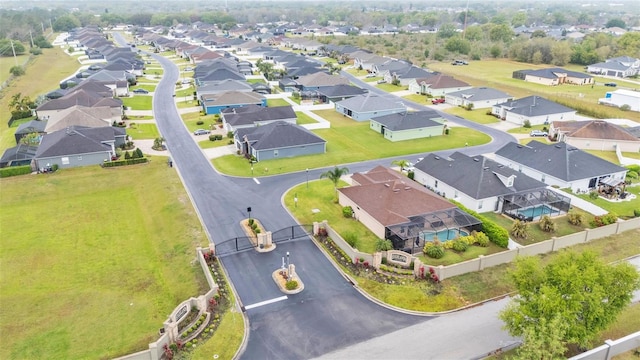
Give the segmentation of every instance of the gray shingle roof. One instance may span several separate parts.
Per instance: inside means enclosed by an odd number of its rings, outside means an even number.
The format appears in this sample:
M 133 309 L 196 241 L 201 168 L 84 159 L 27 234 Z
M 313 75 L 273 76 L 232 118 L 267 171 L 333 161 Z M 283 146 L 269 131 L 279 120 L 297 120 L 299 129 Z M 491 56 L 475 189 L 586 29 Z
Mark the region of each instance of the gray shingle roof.
M 381 116 L 371 120 L 382 124 L 387 128 L 394 131 L 415 129 L 438 126 L 442 126 L 442 121 L 445 121 L 435 110 L 426 110 L 424 111 L 399 113 Z M 432 119 L 442 119 L 441 123 Z
M 555 79 L 559 77 L 557 74 L 561 73 L 562 74 L 567 74 L 567 76 L 579 78 L 592 78 L 592 76 L 588 74 L 572 71 L 561 68 L 544 68 L 546 69 L 526 70 L 521 70 L 522 73 L 539 77 L 551 79 Z
M 549 175 L 565 181 L 573 181 L 607 175 L 625 170 L 625 168 L 614 164 L 576 148 L 563 142 L 552 144 L 546 144 L 533 140 L 525 146 L 514 142 L 509 143 L 504 146 L 495 153 L 497 155 Z
M 80 127 L 71 127 L 67 129 L 63 129 L 49 134 L 44 135 L 36 154 L 35 158 L 54 157 L 59 156 L 83 154 L 109 151 L 111 147 L 102 143 L 102 141 L 114 141 L 116 135 L 124 135 L 125 130 L 121 128 L 111 127 L 90 128 Z
M 237 130 L 237 136 L 241 138 L 245 136 L 252 143 L 252 147 L 257 150 L 266 150 L 322 143 L 326 143 L 326 141 L 303 127 L 283 122 L 274 122 L 259 127 Z
M 510 109 L 507 111 L 517 114 L 529 116 L 538 116 L 562 113 L 571 112 L 576 112 L 576 110 L 567 107 L 541 97 L 533 95 L 528 97 L 509 101 L 496 105 L 497 106 L 502 106 Z
M 547 185 L 524 174 L 482 156 L 471 157 L 456 151 L 448 158 L 443 158 L 431 153 L 421 160 L 415 167 L 438 180 L 477 200 L 497 196 L 510 194 L 537 189 L 545 188 Z M 512 187 L 507 187 L 499 176 L 505 178 L 515 176 Z
M 499 90 L 491 88 L 483 87 L 477 87 L 479 88 L 474 88 L 448 93 L 447 96 L 466 99 L 470 101 L 479 101 L 488 100 L 509 98 L 509 95 Z
M 294 119 L 297 117 L 292 107 L 293 106 L 264 107 L 253 105 L 249 105 L 241 108 L 227 109 L 223 110 L 223 115 L 226 122 L 227 123 L 233 126 L 253 124 L 259 122 L 281 120 L 290 119 Z
M 337 85 L 329 87 L 325 87 L 317 91 L 321 94 L 328 97 L 343 96 L 352 96 L 361 95 L 367 93 L 367 90 L 355 86 L 342 84 L 341 85 Z
M 36 120 L 32 120 L 25 123 L 20 124 L 17 129 L 15 133 L 16 134 L 27 134 L 35 132 L 43 132 L 46 127 L 47 123 L 47 121 Z
M 354 111 L 363 112 L 379 111 L 393 109 L 403 109 L 406 107 L 398 102 L 381 97 L 374 94 L 369 93 L 367 94 L 349 98 L 336 103 Z

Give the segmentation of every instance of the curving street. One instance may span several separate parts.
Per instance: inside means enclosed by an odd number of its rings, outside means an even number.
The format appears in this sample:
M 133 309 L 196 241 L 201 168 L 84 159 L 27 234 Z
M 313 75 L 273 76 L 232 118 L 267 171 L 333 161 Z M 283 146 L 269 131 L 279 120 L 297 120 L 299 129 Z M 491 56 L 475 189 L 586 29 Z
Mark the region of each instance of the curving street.
M 500 329 L 501 323 L 495 316 L 495 306 L 484 305 L 474 309 L 435 318 L 405 314 L 388 309 L 369 300 L 344 278 L 309 238 L 277 244 L 276 251 L 261 254 L 252 250 L 221 257 L 222 262 L 246 311 L 250 326 L 249 337 L 241 357 L 245 359 L 301 359 L 321 357 L 332 358 L 415 358 L 415 354 L 420 353 L 422 358 L 476 358 L 512 343 L 513 339 Z M 248 217 L 247 206 L 252 208 L 251 216 L 259 219 L 265 228 L 275 230 L 294 225 L 295 221 L 281 204 L 281 197 L 287 189 L 306 180 L 306 171 L 259 178 L 259 184 L 250 178 L 227 177 L 217 173 L 190 135 L 177 112 L 173 96 L 179 71 L 176 65 L 162 56 L 152 55 L 164 68 L 164 75 L 157 87 L 153 101 L 154 116 L 186 189 L 212 242 L 218 243 L 244 234 L 238 222 Z M 290 252 L 298 274 L 305 284 L 305 291 L 285 298 L 271 279 L 271 272 L 279 268 L 285 252 Z M 450 121 L 482 131 L 492 136 L 494 140 L 486 145 L 461 149 L 468 154 L 490 153 L 512 139 L 509 134 L 444 114 Z M 377 164 L 388 166 L 393 159 L 380 159 L 356 164 L 347 164 L 351 172 L 364 171 Z M 327 169 L 310 169 L 308 175 L 310 179 L 316 179 Z M 352 81 L 375 92 L 380 91 L 348 75 Z M 115 34 L 116 42 L 125 44 L 119 34 Z M 380 351 L 385 346 L 394 352 Z M 415 108 L 421 108 L 419 104 L 410 104 Z

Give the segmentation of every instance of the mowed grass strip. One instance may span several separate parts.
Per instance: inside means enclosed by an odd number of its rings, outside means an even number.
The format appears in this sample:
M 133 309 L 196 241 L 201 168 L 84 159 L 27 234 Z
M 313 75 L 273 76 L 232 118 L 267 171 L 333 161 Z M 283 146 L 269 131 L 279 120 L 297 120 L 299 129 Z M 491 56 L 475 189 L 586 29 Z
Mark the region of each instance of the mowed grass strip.
M 128 107 L 132 110 L 152 110 L 152 103 L 153 97 L 149 95 L 135 95 L 131 97 L 122 97 L 123 106 Z
M 58 88 L 61 80 L 75 73 L 80 66 L 76 58 L 68 55 L 63 50 L 58 47 L 47 49 L 43 49 L 43 54 L 35 57 L 33 62 L 28 64 L 25 75 L 21 76 L 14 80 L 8 88 L 2 90 L 0 98 L 0 109 L 4 115 L 1 123 L 0 121 L 0 152 L 10 147 L 16 146 L 14 135 L 16 129 L 9 130 L 6 121 L 9 121 L 9 104 L 13 95 L 20 93 L 24 96 L 28 96 L 32 99 L 36 99 L 39 95 L 43 95 Z
M 313 112 L 331 122 L 331 128 L 312 131 L 327 141 L 327 150 L 325 154 L 303 156 L 281 159 L 262 161 L 254 165 L 254 176 L 283 173 L 303 170 L 307 168 L 319 168 L 339 164 L 344 164 L 382 158 L 425 153 L 446 149 L 464 147 L 466 142 L 470 146 L 485 144 L 490 141 L 490 137 L 485 134 L 468 128 L 456 127 L 450 129 L 450 135 L 394 142 L 384 139 L 381 134 L 370 129 L 368 121 L 359 122 L 343 116 L 333 110 L 321 110 Z M 236 155 L 227 155 L 213 160 L 214 166 L 221 172 L 232 175 L 241 176 L 251 176 L 251 170 L 246 159 Z
M 202 293 L 206 286 L 200 266 L 190 264 L 194 257 L 194 248 L 207 243 L 202 227 L 174 169 L 167 167 L 165 161 L 152 159 L 150 164 L 107 169 L 96 166 L 65 170 L 50 175 L 30 175 L 0 179 L 0 225 L 2 229 L 0 292 L 0 333 L 6 334 L 0 352 L 1 359 L 82 359 L 111 358 L 144 349 L 158 337 L 158 329 L 177 304 L 190 297 Z
M 127 135 L 131 136 L 134 140 L 139 139 L 155 139 L 161 136 L 156 125 L 151 123 L 138 123 L 133 126 L 126 129 Z

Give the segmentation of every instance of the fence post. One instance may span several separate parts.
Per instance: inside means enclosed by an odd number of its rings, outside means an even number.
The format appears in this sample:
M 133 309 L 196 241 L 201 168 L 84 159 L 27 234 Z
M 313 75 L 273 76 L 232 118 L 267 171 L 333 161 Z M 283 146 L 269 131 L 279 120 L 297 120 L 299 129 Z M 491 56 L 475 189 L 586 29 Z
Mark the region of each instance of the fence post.
M 606 346 L 607 344 L 607 348 L 606 352 L 605 357 L 606 360 L 610 360 L 613 356 L 611 355 L 611 351 L 613 344 L 614 346 L 614 341 L 610 340 L 612 339 L 608 339 L 604 342 Z
M 551 252 L 555 252 L 556 250 L 556 242 L 557 238 L 554 236 L 550 239 L 554 242 L 552 242 L 552 247 Z
M 484 269 L 484 255 L 479 255 L 478 258 L 479 258 L 479 262 L 478 271 L 480 271 Z

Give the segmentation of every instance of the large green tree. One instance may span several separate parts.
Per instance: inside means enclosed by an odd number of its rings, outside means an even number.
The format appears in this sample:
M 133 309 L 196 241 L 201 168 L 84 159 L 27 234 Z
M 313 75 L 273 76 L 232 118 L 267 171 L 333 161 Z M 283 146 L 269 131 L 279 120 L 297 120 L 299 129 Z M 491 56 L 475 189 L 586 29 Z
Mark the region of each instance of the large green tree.
M 333 169 L 325 172 L 320 175 L 320 178 L 327 178 L 333 182 L 335 188 L 337 189 L 337 185 L 341 177 L 349 172 L 348 168 L 344 167 L 340 168 L 336 166 Z
M 54 31 L 61 32 L 67 32 L 73 29 L 81 26 L 81 22 L 73 15 L 63 15 L 56 19 L 54 23 L 53 22 L 53 27 Z
M 640 287 L 639 274 L 633 266 L 625 262 L 614 265 L 607 265 L 592 252 L 578 253 L 569 251 L 560 253 L 544 267 L 537 257 L 518 258 L 510 275 L 519 293 L 500 314 L 500 318 L 505 322 L 505 328 L 514 336 L 532 337 L 537 331 L 544 331 L 554 324 L 563 323 L 567 329 L 559 329 L 554 334 L 555 339 L 536 339 L 548 344 L 561 342 L 563 346 L 574 344 L 584 347 L 588 346 L 595 335 L 614 321 L 619 313 L 630 303 L 634 290 Z

